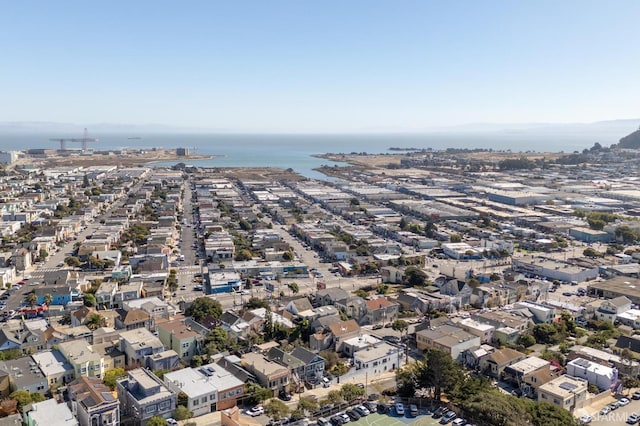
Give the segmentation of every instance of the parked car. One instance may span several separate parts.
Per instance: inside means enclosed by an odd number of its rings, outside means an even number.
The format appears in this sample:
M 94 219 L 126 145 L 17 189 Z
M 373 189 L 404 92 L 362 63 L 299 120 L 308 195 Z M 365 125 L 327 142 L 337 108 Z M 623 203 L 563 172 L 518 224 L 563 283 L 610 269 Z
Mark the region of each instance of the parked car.
M 284 401 L 290 401 L 292 398 L 291 394 L 285 391 L 280 391 L 278 395 L 279 398 Z
M 172 418 L 168 418 L 166 421 L 167 425 L 172 426 L 178 426 L 178 421 Z
M 350 417 L 345 413 L 339 413 L 338 416 L 341 416 L 343 420 L 343 423 L 347 423 L 350 422 Z
M 584 424 L 587 424 L 591 422 L 592 421 L 592 417 L 589 415 L 582 415 L 584 416 L 580 417 L 580 422 Z
M 376 413 L 377 411 L 377 405 L 374 403 L 370 401 L 367 401 L 362 404 L 369 410 L 370 413 Z
M 331 424 L 330 420 L 327 419 L 322 417 L 319 417 L 316 421 L 317 425 L 320 426 L 331 426 Z
M 441 424 L 446 424 L 450 422 L 456 418 L 457 417 L 456 413 L 452 411 L 448 411 L 447 413 L 443 415 L 439 422 Z
M 351 420 L 356 421 L 360 419 L 361 417 L 361 416 L 357 411 L 356 409 L 350 409 L 345 412 L 349 417 Z
M 461 418 L 458 418 L 454 420 L 453 419 L 452 426 L 463 426 L 467 425 L 467 421 L 466 420 Z
M 340 426 L 344 424 L 344 421 L 341 415 L 333 415 L 335 416 L 331 417 L 331 422 L 333 425 L 334 426 Z
M 632 413 L 627 419 L 626 422 L 627 424 L 631 424 L 632 425 L 638 423 L 640 420 L 640 415 L 636 413 Z
M 372 413 L 368 410 L 368 408 L 363 405 L 358 405 L 360 406 L 356 406 L 355 409 L 361 417 L 367 416 Z
M 443 416 L 448 410 L 446 407 L 438 407 L 434 412 L 432 416 L 435 419 L 437 419 Z
M 259 405 L 260 406 L 255 406 L 250 409 L 249 408 L 246 412 L 246 414 L 252 417 L 255 417 L 264 414 L 264 409 L 263 407 Z
M 611 412 L 611 408 L 609 406 L 605 406 L 600 410 L 599 414 L 603 416 L 609 414 Z
M 382 403 L 378 403 L 376 407 L 378 413 L 383 414 L 385 414 L 389 412 L 389 408 L 386 404 Z
M 621 398 L 618 402 L 620 406 L 625 406 L 629 404 L 630 403 L 629 399 L 625 398 Z
M 377 324 L 373 326 L 372 329 L 374 330 L 378 330 L 383 328 L 384 327 L 380 324 Z
M 613 402 L 612 402 L 609 406 L 612 411 L 618 409 L 620 407 L 619 402 L 615 401 Z
M 331 385 L 331 381 L 326 377 L 323 377 L 322 379 L 322 383 L 323 387 L 327 388 L 328 387 Z
M 331 426 L 331 421 L 325 418 L 321 417 L 319 417 L 316 421 L 317 425 L 320 426 Z
M 640 391 L 637 391 L 632 394 L 632 399 L 635 400 L 640 400 Z
M 411 416 L 414 417 L 418 416 L 418 414 L 419 414 L 417 405 L 414 404 L 410 404 L 410 406 L 409 411 Z
M 395 406 L 396 414 L 399 416 L 404 416 L 405 413 L 404 406 L 402 403 L 396 403 Z

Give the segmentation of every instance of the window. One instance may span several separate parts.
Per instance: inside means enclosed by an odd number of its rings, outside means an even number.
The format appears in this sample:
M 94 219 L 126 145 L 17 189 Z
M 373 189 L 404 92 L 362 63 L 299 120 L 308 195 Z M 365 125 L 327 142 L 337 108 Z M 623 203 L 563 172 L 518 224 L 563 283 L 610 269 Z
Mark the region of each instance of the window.
M 196 399 L 194 399 L 193 402 L 193 406 L 195 406 L 199 405 L 199 401 Z
M 207 400 L 207 397 L 206 396 L 202 398 L 201 401 L 202 404 L 206 404 Z
M 152 413 L 156 411 L 156 405 L 150 405 L 145 408 L 146 413 Z

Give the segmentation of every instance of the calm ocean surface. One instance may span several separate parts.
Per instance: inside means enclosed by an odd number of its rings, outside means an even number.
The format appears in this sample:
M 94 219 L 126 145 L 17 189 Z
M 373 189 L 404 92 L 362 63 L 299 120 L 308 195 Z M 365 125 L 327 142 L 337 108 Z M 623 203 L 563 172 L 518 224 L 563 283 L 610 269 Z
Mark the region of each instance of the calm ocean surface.
M 361 152 L 374 153 L 387 153 L 389 147 L 431 148 L 435 150 L 450 148 L 489 148 L 497 150 L 552 152 L 581 150 L 592 146 L 596 139 L 604 144 L 616 143 L 620 135 L 596 135 L 576 133 L 557 135 L 533 135 L 527 132 L 495 132 L 491 133 L 458 133 L 359 135 L 302 135 L 186 134 L 91 134 L 100 141 L 88 145 L 96 149 L 112 149 L 125 147 L 146 148 L 167 148 L 186 147 L 196 154 L 218 156 L 214 159 L 188 162 L 193 165 L 220 167 L 264 166 L 286 168 L 290 167 L 305 176 L 312 178 L 325 178 L 322 174 L 312 170 L 323 164 L 334 165 L 329 161 L 313 157 L 312 154 Z M 48 141 L 52 137 L 81 137 L 77 136 L 40 134 L 0 134 L 0 150 L 23 150 L 31 148 L 58 148 L 58 143 Z M 134 136 L 142 139 L 127 139 Z M 68 145 L 79 148 L 79 144 Z

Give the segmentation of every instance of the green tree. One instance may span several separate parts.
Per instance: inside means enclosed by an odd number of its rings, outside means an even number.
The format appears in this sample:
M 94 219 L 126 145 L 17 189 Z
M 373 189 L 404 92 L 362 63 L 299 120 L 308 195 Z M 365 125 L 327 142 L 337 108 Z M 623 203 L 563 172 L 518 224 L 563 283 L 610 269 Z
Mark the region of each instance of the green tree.
M 342 363 L 337 363 L 330 371 L 331 373 L 336 376 L 341 376 L 349 372 L 349 367 Z
M 358 289 L 353 292 L 357 297 L 366 298 L 370 295 L 369 294 L 366 290 L 360 289 Z
M 337 353 L 335 351 L 331 350 L 324 350 L 319 353 L 319 355 L 325 359 L 325 368 L 328 370 L 332 369 L 339 361 L 339 357 Z
M 453 243 L 458 243 L 462 242 L 462 236 L 459 234 L 455 233 L 450 235 L 450 242 Z
M 38 298 L 35 292 L 35 290 L 33 290 L 25 295 L 25 302 L 32 308 L 37 304 L 37 300 Z
M 44 304 L 48 306 L 50 306 L 53 300 L 53 298 L 52 294 L 48 293 L 44 295 Z
M 340 388 L 340 392 L 342 397 L 344 401 L 349 402 L 355 400 L 357 397 L 364 396 L 365 390 L 357 385 L 350 383 L 346 383 Z
M 447 353 L 437 349 L 429 349 L 425 354 L 425 360 L 423 364 L 423 368 L 418 371 L 418 379 L 419 387 L 429 388 L 433 389 L 434 398 L 439 401 L 443 392 L 453 388 L 462 378 L 462 373 L 459 366 L 455 363 Z
M 293 282 L 292 282 L 288 284 L 287 285 L 289 289 L 290 289 L 293 294 L 297 294 L 299 291 L 299 287 L 297 283 Z
M 277 399 L 273 399 L 264 406 L 265 410 L 265 414 L 273 420 L 277 421 L 284 418 L 288 416 L 290 412 L 288 406 L 281 401 Z
M 546 344 L 554 344 L 559 341 L 559 337 L 558 332 L 556 328 L 553 324 L 545 323 L 536 324 L 533 329 L 533 335 L 537 343 Z
M 96 313 L 91 313 L 93 314 L 90 314 L 87 320 L 86 325 L 90 330 L 95 330 L 101 327 L 107 326 L 106 325 L 106 320 L 100 314 Z
M 220 327 L 214 327 L 211 331 L 205 342 L 206 352 L 211 355 L 229 350 L 237 349 L 237 345 L 233 338 L 229 334 L 224 328 Z
M 204 319 L 209 316 L 217 319 L 221 316 L 223 311 L 220 302 L 211 298 L 207 297 L 197 297 L 191 305 L 186 311 L 186 315 L 193 317 L 194 320 L 198 322 Z
M 415 393 L 416 387 L 416 379 L 415 368 L 418 363 L 406 365 L 396 370 L 396 387 L 398 394 L 403 397 L 413 397 Z
M 312 413 L 318 410 L 319 406 L 318 402 L 314 399 L 310 397 L 301 397 L 299 400 L 297 405 L 297 409 L 307 414 Z
M 518 338 L 518 343 L 527 348 L 535 344 L 536 342 L 536 338 L 529 334 L 523 334 Z
M 331 390 L 327 395 L 327 399 L 330 403 L 334 404 L 338 404 L 342 402 L 343 400 L 340 390 Z
M 33 403 L 41 402 L 47 399 L 46 398 L 42 393 L 35 392 L 37 393 L 31 393 L 31 399 Z
M 599 252 L 591 247 L 587 247 L 583 252 L 583 255 L 586 257 L 595 258 L 604 256 Z
M 31 403 L 32 403 L 32 398 L 30 393 L 26 390 L 16 390 L 9 395 L 10 398 L 16 400 L 18 405 L 18 409 L 21 410 L 27 405 Z
M 242 261 L 251 260 L 253 256 L 253 255 L 250 250 L 246 249 L 242 249 L 237 252 L 235 259 L 237 261 Z
M 183 405 L 178 405 L 174 413 L 174 418 L 177 420 L 185 420 L 193 417 L 193 412 L 191 412 L 188 408 Z
M 117 380 L 126 376 L 126 372 L 125 372 L 124 368 L 117 367 L 112 369 L 108 370 L 104 373 L 103 381 L 105 385 L 110 387 L 113 391 L 116 387 Z
M 39 257 L 41 260 L 45 260 L 48 256 L 49 254 L 47 250 L 43 248 L 39 250 Z
M 427 280 L 427 276 L 425 272 L 421 269 L 415 266 L 411 266 L 406 268 L 405 272 L 405 276 L 408 284 L 412 286 L 424 286 Z
M 163 418 L 159 416 L 153 416 L 147 421 L 146 425 L 149 426 L 166 426 L 168 425 L 167 421 Z
M 90 293 L 86 293 L 83 297 L 83 302 L 85 306 L 89 307 L 93 307 L 97 305 L 97 301 L 94 295 Z
M 251 310 L 261 308 L 267 308 L 270 306 L 268 301 L 256 297 L 252 297 L 245 303 L 244 307 L 248 310 Z
M 408 330 L 409 324 L 407 321 L 400 319 L 396 319 L 392 324 L 392 329 L 399 332 L 403 334 Z
M 291 251 L 285 251 L 282 256 L 282 259 L 285 261 L 292 261 L 294 258 L 294 256 Z
M 263 387 L 256 383 L 250 382 L 245 384 L 245 395 L 247 395 L 246 402 L 251 405 L 255 405 L 259 404 L 268 399 L 273 397 L 273 391 L 269 389 Z
M 78 257 L 74 256 L 70 256 L 66 258 L 65 259 L 64 261 L 67 266 L 76 268 L 81 266 L 82 263 Z

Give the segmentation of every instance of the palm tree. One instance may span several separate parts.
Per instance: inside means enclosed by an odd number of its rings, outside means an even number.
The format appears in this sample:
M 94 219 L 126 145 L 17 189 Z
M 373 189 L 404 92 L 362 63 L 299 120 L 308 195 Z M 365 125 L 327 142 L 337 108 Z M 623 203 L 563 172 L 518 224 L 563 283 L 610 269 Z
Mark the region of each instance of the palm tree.
M 96 313 L 89 315 L 86 325 L 90 330 L 96 330 L 96 329 L 105 325 L 105 320 L 103 317 Z
M 49 293 L 46 293 L 44 297 L 44 303 L 49 307 L 53 300 L 53 296 Z
M 26 302 L 32 309 L 37 303 L 38 298 L 37 295 L 35 293 L 35 290 L 32 291 L 26 294 Z

